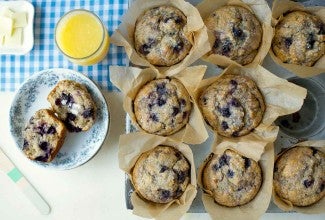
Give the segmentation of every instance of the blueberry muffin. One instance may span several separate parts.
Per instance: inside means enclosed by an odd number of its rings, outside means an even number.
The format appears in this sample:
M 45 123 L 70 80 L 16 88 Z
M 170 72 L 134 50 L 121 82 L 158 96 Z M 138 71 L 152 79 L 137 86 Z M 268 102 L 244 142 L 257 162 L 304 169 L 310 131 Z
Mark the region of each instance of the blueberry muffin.
M 178 131 L 186 125 L 188 121 L 192 107 L 189 95 L 185 87 L 176 79 L 167 78 L 165 79 L 158 79 L 151 81 L 142 87 L 137 94 L 134 101 L 134 111 L 136 119 L 142 129 L 149 133 L 160 135 L 170 135 Z
M 215 38 L 213 47 L 211 53 L 217 54 L 229 57 L 231 59 L 242 65 L 250 64 L 254 59 L 257 53 L 261 43 L 263 32 L 260 23 L 254 14 L 244 7 L 227 5 L 219 8 L 215 11 L 208 17 L 204 21 L 208 29 L 213 35 Z
M 23 131 L 23 136 L 24 140 L 23 145 L 23 151 L 29 159 L 37 161 L 46 162 L 52 161 L 62 146 L 66 136 L 66 129 L 63 123 L 57 118 L 53 112 L 47 109 L 41 109 L 36 112 L 30 119 Z
M 276 56 L 284 63 L 294 64 L 298 65 L 309 66 L 313 66 L 316 61 L 324 55 L 325 51 L 325 26 L 323 22 L 316 16 L 302 11 L 294 11 L 284 16 L 279 23 L 275 26 L 275 33 L 272 45 L 273 51 Z
M 262 94 L 260 92 L 254 81 L 245 76 L 239 75 L 233 75 L 224 75 L 211 85 L 204 91 L 202 93 L 199 99 L 199 105 L 206 122 L 221 135 L 228 137 L 236 137 L 246 135 L 259 125 L 263 117 L 265 110 L 265 106 Z
M 193 46 L 184 32 L 184 28 L 187 23 L 187 17 L 178 9 L 171 6 L 159 6 L 146 11 L 137 19 L 135 27 L 134 38 L 135 48 L 139 55 L 148 60 L 151 64 L 159 66 L 171 66 L 179 62 L 185 58 Z
M 322 199 L 325 194 L 324 185 L 325 187 L 325 153 L 310 147 L 294 147 L 283 153 L 275 162 L 273 182 L 274 189 L 277 195 L 283 199 L 290 201 L 295 206 L 308 206 L 313 204 Z
M 74 81 L 68 80 L 61 80 L 56 86 L 50 93 L 47 98 L 51 105 L 53 109 L 58 116 L 65 124 L 67 128 L 70 132 L 75 132 L 86 131 L 90 129 L 95 122 L 96 107 L 94 102 L 86 87 Z
M 190 182 L 190 165 L 187 159 L 183 156 L 181 152 L 174 148 L 169 146 L 158 146 L 153 149 L 142 154 L 137 161 L 132 172 L 132 182 L 137 193 L 143 198 L 155 203 L 168 203 L 180 197 L 184 192 L 187 186 Z
M 220 205 L 231 207 L 243 205 L 253 200 L 260 189 L 262 182 L 262 172 L 258 163 L 251 159 L 240 155 L 232 150 L 227 150 L 221 155 L 212 154 L 212 155 L 203 170 L 202 177 L 203 188 L 211 192 L 214 199 Z

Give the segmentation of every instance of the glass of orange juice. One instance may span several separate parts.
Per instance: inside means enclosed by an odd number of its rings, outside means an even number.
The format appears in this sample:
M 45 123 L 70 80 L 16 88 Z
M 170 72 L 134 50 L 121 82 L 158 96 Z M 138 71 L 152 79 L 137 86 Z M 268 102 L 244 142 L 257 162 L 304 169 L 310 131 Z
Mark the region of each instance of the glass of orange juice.
M 109 37 L 106 29 L 99 17 L 95 14 L 87 10 L 81 9 L 77 9 L 68 12 L 59 20 L 56 26 L 55 31 L 55 41 L 57 46 L 62 53 L 73 63 L 86 66 L 95 64 L 103 60 L 107 54 L 109 49 Z

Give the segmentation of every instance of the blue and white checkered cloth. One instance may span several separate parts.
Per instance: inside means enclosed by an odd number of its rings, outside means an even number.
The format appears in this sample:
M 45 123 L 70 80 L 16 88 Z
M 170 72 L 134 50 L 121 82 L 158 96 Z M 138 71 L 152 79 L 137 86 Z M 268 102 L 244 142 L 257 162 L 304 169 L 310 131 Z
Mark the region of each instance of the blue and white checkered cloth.
M 99 16 L 107 28 L 110 36 L 119 25 L 119 20 L 128 8 L 128 0 L 30 0 L 35 7 L 34 26 L 34 47 L 32 51 L 26 55 L 19 56 L 7 55 L 0 55 L 0 91 L 15 91 L 26 78 L 39 71 L 50 68 L 69 68 L 81 72 L 85 74 L 103 88 L 110 91 L 117 90 L 110 82 L 108 69 L 109 65 L 126 65 L 127 61 L 127 57 L 123 48 L 110 45 L 110 49 L 106 58 L 98 64 L 86 67 L 73 64 L 66 59 L 59 51 L 56 47 L 54 37 L 55 26 L 58 20 L 67 12 L 73 9 L 83 8 L 94 12 Z

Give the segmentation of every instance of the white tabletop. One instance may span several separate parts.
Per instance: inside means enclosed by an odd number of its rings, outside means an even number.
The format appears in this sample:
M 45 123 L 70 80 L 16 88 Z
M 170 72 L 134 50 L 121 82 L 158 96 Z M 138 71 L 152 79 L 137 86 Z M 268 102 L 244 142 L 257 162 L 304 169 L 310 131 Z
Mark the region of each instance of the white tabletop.
M 38 211 L 25 197 L 18 188 L 5 174 L 0 172 L 0 219 L 5 220 L 14 220 L 19 219 L 30 220 L 68 220 L 72 219 L 85 220 L 92 219 L 96 220 L 107 219 L 143 219 L 133 215 L 131 211 L 126 209 L 124 197 L 124 173 L 119 169 L 117 156 L 119 135 L 125 132 L 124 120 L 125 114 L 122 108 L 122 98 L 121 93 L 108 93 L 104 94 L 109 103 L 112 119 L 111 128 L 110 133 L 106 139 L 104 144 L 96 156 L 91 160 L 85 164 L 75 169 L 64 171 L 59 171 L 49 170 L 39 167 L 28 161 L 18 149 L 13 141 L 9 132 L 8 115 L 9 109 L 14 93 L 5 93 L 0 93 L 0 146 L 27 178 L 35 187 L 50 205 L 52 210 L 50 214 L 46 216 L 41 215 Z M 325 214 L 321 215 L 308 215 L 288 213 L 289 214 L 265 214 L 262 219 L 325 219 Z M 207 214 L 187 214 L 181 219 L 211 219 Z

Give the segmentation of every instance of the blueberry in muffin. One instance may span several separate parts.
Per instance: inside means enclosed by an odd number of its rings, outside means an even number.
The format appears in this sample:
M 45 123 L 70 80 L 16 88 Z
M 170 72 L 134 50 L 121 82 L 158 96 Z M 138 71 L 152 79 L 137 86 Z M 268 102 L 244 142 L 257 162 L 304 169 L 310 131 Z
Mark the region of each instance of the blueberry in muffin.
M 203 188 L 211 192 L 214 199 L 218 204 L 230 207 L 240 206 L 246 204 L 255 198 L 260 189 L 262 182 L 262 172 L 259 164 L 255 161 L 239 154 L 231 150 L 227 150 L 221 155 L 212 154 L 205 166 L 202 173 L 202 180 Z
M 176 79 L 172 78 L 166 78 L 164 79 L 156 79 L 149 82 L 142 87 L 138 92 L 134 100 L 134 111 L 137 122 L 143 130 L 149 133 L 160 135 L 170 135 L 182 129 L 188 122 L 192 107 L 189 95 L 182 83 Z
M 168 203 L 181 197 L 190 182 L 190 164 L 183 154 L 174 147 L 160 145 L 142 154 L 137 161 L 132 171 L 132 181 L 136 191 L 141 197 L 155 203 Z
M 307 66 L 313 66 L 316 61 L 322 57 L 325 53 L 325 26 L 323 22 L 316 16 L 306 12 L 300 11 L 296 11 L 286 14 L 275 27 L 275 33 L 272 45 L 273 53 L 284 63 L 293 64 Z
M 212 84 L 205 90 L 201 93 L 199 100 L 199 105 L 206 122 L 221 135 L 228 137 L 239 137 L 247 134 L 259 125 L 263 117 L 265 110 L 265 106 L 262 94 L 260 92 L 254 81 L 245 76 L 227 74 L 218 79 L 217 81 Z
M 90 129 L 95 122 L 96 106 L 91 96 L 87 90 L 85 86 L 74 81 L 70 80 L 63 80 L 58 82 L 58 83 L 48 96 L 47 99 L 50 103 L 53 110 L 58 116 L 65 124 L 67 128 L 70 132 L 75 132 L 86 131 Z
M 64 125 L 55 115 L 51 110 L 45 109 L 41 109 L 36 112 L 30 119 L 23 131 L 23 151 L 29 159 L 37 161 L 46 162 L 52 161 L 62 146 L 64 142 L 66 135 L 66 129 Z
M 261 43 L 262 39 L 263 32 L 260 23 L 254 14 L 247 9 L 243 7 L 239 6 L 228 5 L 219 8 L 210 15 L 204 21 L 209 31 L 213 34 L 215 38 L 213 47 L 211 53 L 217 54 L 229 57 L 231 59 L 242 65 L 250 64 L 254 59 L 257 53 Z
M 193 46 L 185 34 L 184 29 L 187 23 L 187 17 L 178 9 L 171 6 L 157 6 L 146 11 L 137 19 L 135 27 L 134 38 L 135 48 L 138 54 L 148 60 L 151 64 L 159 66 L 171 66 L 183 60 L 187 55 Z
M 323 198 L 325 194 L 324 185 L 325 187 L 325 153 L 312 147 L 295 147 L 286 151 L 276 160 L 274 169 L 273 184 L 276 194 L 283 199 L 290 201 L 295 206 L 308 206 L 317 202 Z

